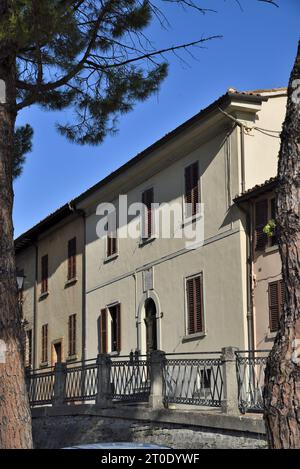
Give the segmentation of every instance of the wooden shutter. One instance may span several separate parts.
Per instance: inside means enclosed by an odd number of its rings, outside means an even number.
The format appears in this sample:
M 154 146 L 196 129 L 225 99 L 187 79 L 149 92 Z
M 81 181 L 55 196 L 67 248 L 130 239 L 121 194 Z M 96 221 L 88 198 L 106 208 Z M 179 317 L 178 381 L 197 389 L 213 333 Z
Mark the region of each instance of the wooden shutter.
M 259 251 L 264 250 L 267 244 L 268 240 L 268 235 L 263 232 L 263 228 L 264 228 L 268 221 L 268 199 L 263 199 L 255 204 L 255 242 L 256 250 Z
M 273 198 L 272 198 L 270 202 L 271 208 L 271 219 L 275 221 L 276 202 L 275 196 L 274 198 Z M 272 237 L 271 238 L 271 245 L 273 246 L 278 244 L 278 240 L 277 236 L 276 227 L 275 228 L 274 233 Z
M 100 346 L 101 353 L 107 353 L 107 312 L 106 308 L 105 308 L 101 310 L 101 333 L 100 331 L 101 337 L 101 348 Z
M 197 205 L 199 202 L 199 175 L 198 162 L 196 162 L 191 165 L 185 168 L 185 203 L 190 204 L 187 208 L 187 216 L 194 216 L 197 212 Z
M 68 241 L 68 280 L 73 280 L 76 276 L 76 255 L 77 251 L 76 242 L 76 237 L 74 237 L 74 238 Z
M 120 354 L 121 348 L 121 306 L 122 305 L 118 304 L 116 306 L 116 314 L 117 332 L 117 350 Z
M 203 332 L 204 328 L 203 319 L 203 288 L 202 275 L 187 280 L 187 293 L 188 327 L 188 334 L 192 334 L 196 333 Z
M 48 361 L 48 324 L 46 324 L 42 326 L 42 362 L 44 363 Z
M 279 323 L 280 317 L 284 310 L 285 295 L 284 284 L 282 280 L 270 283 L 269 286 L 269 324 L 270 332 L 277 332 L 279 327 Z
M 153 188 L 151 188 L 143 192 L 142 197 L 142 202 L 145 206 L 145 210 L 143 218 L 143 230 L 142 237 L 146 239 L 150 238 L 153 234 L 153 218 L 152 205 L 154 201 L 154 192 Z
M 107 257 L 109 257 L 117 253 L 117 241 L 116 234 L 109 235 L 108 233 L 107 238 Z
M 48 255 L 44 255 L 41 260 L 41 276 L 42 280 L 41 289 L 41 293 L 46 293 L 48 290 Z
M 74 314 L 69 316 L 69 356 L 72 356 L 76 354 L 76 314 Z

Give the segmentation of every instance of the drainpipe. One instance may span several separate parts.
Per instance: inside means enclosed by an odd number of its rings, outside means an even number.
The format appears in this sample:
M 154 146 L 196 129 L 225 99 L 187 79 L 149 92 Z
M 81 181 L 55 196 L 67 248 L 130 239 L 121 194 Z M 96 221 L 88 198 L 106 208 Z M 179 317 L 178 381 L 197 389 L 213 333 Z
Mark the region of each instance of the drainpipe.
M 38 368 L 37 357 L 37 342 L 38 338 L 37 337 L 38 333 L 37 326 L 37 304 L 38 306 L 37 297 L 38 275 L 38 245 L 37 243 L 33 243 L 35 250 L 35 272 L 34 289 L 33 320 L 33 350 L 32 365 L 33 369 Z
M 82 350 L 81 355 L 82 353 L 81 361 L 84 363 L 86 359 L 86 219 L 84 210 L 79 209 L 72 205 L 70 201 L 69 206 L 70 211 L 77 214 L 82 217 L 83 221 L 83 240 L 82 263 Z
M 243 124 L 239 123 L 240 130 L 240 134 L 241 154 L 241 193 L 243 194 L 245 191 L 245 129 Z
M 252 219 L 251 215 L 248 210 L 239 205 L 240 210 L 246 215 L 246 255 L 247 277 L 247 321 L 248 343 L 248 349 L 254 350 L 255 346 L 254 333 L 253 302 L 253 254 L 252 231 Z

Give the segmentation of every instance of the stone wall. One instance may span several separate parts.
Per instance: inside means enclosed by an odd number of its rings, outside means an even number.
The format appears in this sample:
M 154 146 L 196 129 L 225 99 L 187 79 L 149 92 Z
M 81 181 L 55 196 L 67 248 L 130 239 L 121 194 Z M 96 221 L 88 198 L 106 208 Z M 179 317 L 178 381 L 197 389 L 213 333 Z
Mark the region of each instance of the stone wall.
M 83 415 L 62 415 L 66 412 L 59 411 L 56 415 L 45 415 L 41 412 L 33 412 L 33 431 L 35 448 L 59 448 L 76 445 L 100 442 L 127 442 L 152 443 L 176 449 L 233 448 L 262 448 L 266 447 L 265 437 L 258 428 L 259 432 L 247 431 L 246 426 L 243 430 L 239 429 L 214 428 L 209 426 L 189 425 L 185 423 L 161 422 L 112 416 L 81 414 Z M 178 421 L 183 420 L 178 417 Z

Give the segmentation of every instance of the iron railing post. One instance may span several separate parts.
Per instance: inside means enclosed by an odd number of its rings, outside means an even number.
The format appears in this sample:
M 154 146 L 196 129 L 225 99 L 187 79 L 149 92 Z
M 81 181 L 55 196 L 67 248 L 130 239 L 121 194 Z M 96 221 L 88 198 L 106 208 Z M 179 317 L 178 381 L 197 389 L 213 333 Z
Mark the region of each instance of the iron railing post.
M 97 384 L 97 388 L 96 405 L 100 407 L 105 408 L 110 406 L 112 402 L 111 381 L 111 359 L 109 355 L 105 354 L 99 354 L 97 358 L 98 376 Z
M 67 368 L 66 363 L 56 363 L 54 369 L 54 382 L 53 403 L 52 401 L 53 406 L 59 406 L 64 404 L 65 398 L 65 387 L 67 372 Z
M 238 348 L 232 347 L 223 347 L 222 350 L 222 361 L 223 363 L 222 367 L 223 371 L 223 396 L 224 396 L 221 407 L 223 412 L 227 414 L 235 415 L 239 414 L 238 389 L 237 375 L 236 366 L 236 353 L 238 350 Z
M 160 409 L 164 407 L 164 369 L 166 358 L 165 352 L 161 351 L 153 351 L 150 356 L 150 381 L 151 385 L 150 396 L 149 402 L 152 409 Z

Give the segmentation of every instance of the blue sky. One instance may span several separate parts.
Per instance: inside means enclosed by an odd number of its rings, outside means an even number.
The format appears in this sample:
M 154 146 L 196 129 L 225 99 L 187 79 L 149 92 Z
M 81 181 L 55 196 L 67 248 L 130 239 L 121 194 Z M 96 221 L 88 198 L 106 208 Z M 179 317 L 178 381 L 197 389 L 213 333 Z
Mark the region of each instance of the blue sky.
M 218 9 L 218 14 L 211 13 L 204 16 L 192 11 L 186 12 L 177 6 L 169 5 L 165 10 L 172 27 L 163 31 L 158 24 L 153 24 L 149 30 L 149 35 L 154 41 L 158 49 L 179 43 L 192 41 L 201 37 L 220 34 L 225 37 L 207 44 L 205 49 L 193 49 L 194 59 L 185 53 L 180 54 L 184 62 L 173 56 L 169 56 L 170 62 L 169 75 L 162 85 L 159 93 L 154 95 L 145 102 L 137 104 L 131 113 L 120 118 L 118 135 L 107 137 L 103 144 L 97 147 L 83 147 L 70 143 L 56 132 L 55 124 L 60 118 L 67 119 L 58 113 L 45 112 L 34 106 L 23 111 L 18 118 L 18 124 L 30 123 L 35 131 L 32 153 L 28 155 L 23 174 L 14 184 L 15 196 L 14 216 L 15 236 L 19 235 L 53 211 L 97 182 L 168 132 L 205 107 L 231 87 L 243 90 L 286 86 L 296 53 L 297 43 L 300 38 L 300 0 L 278 0 L 279 9 L 255 0 L 240 0 L 243 7 L 243 12 L 235 0 L 198 0 L 203 6 Z

